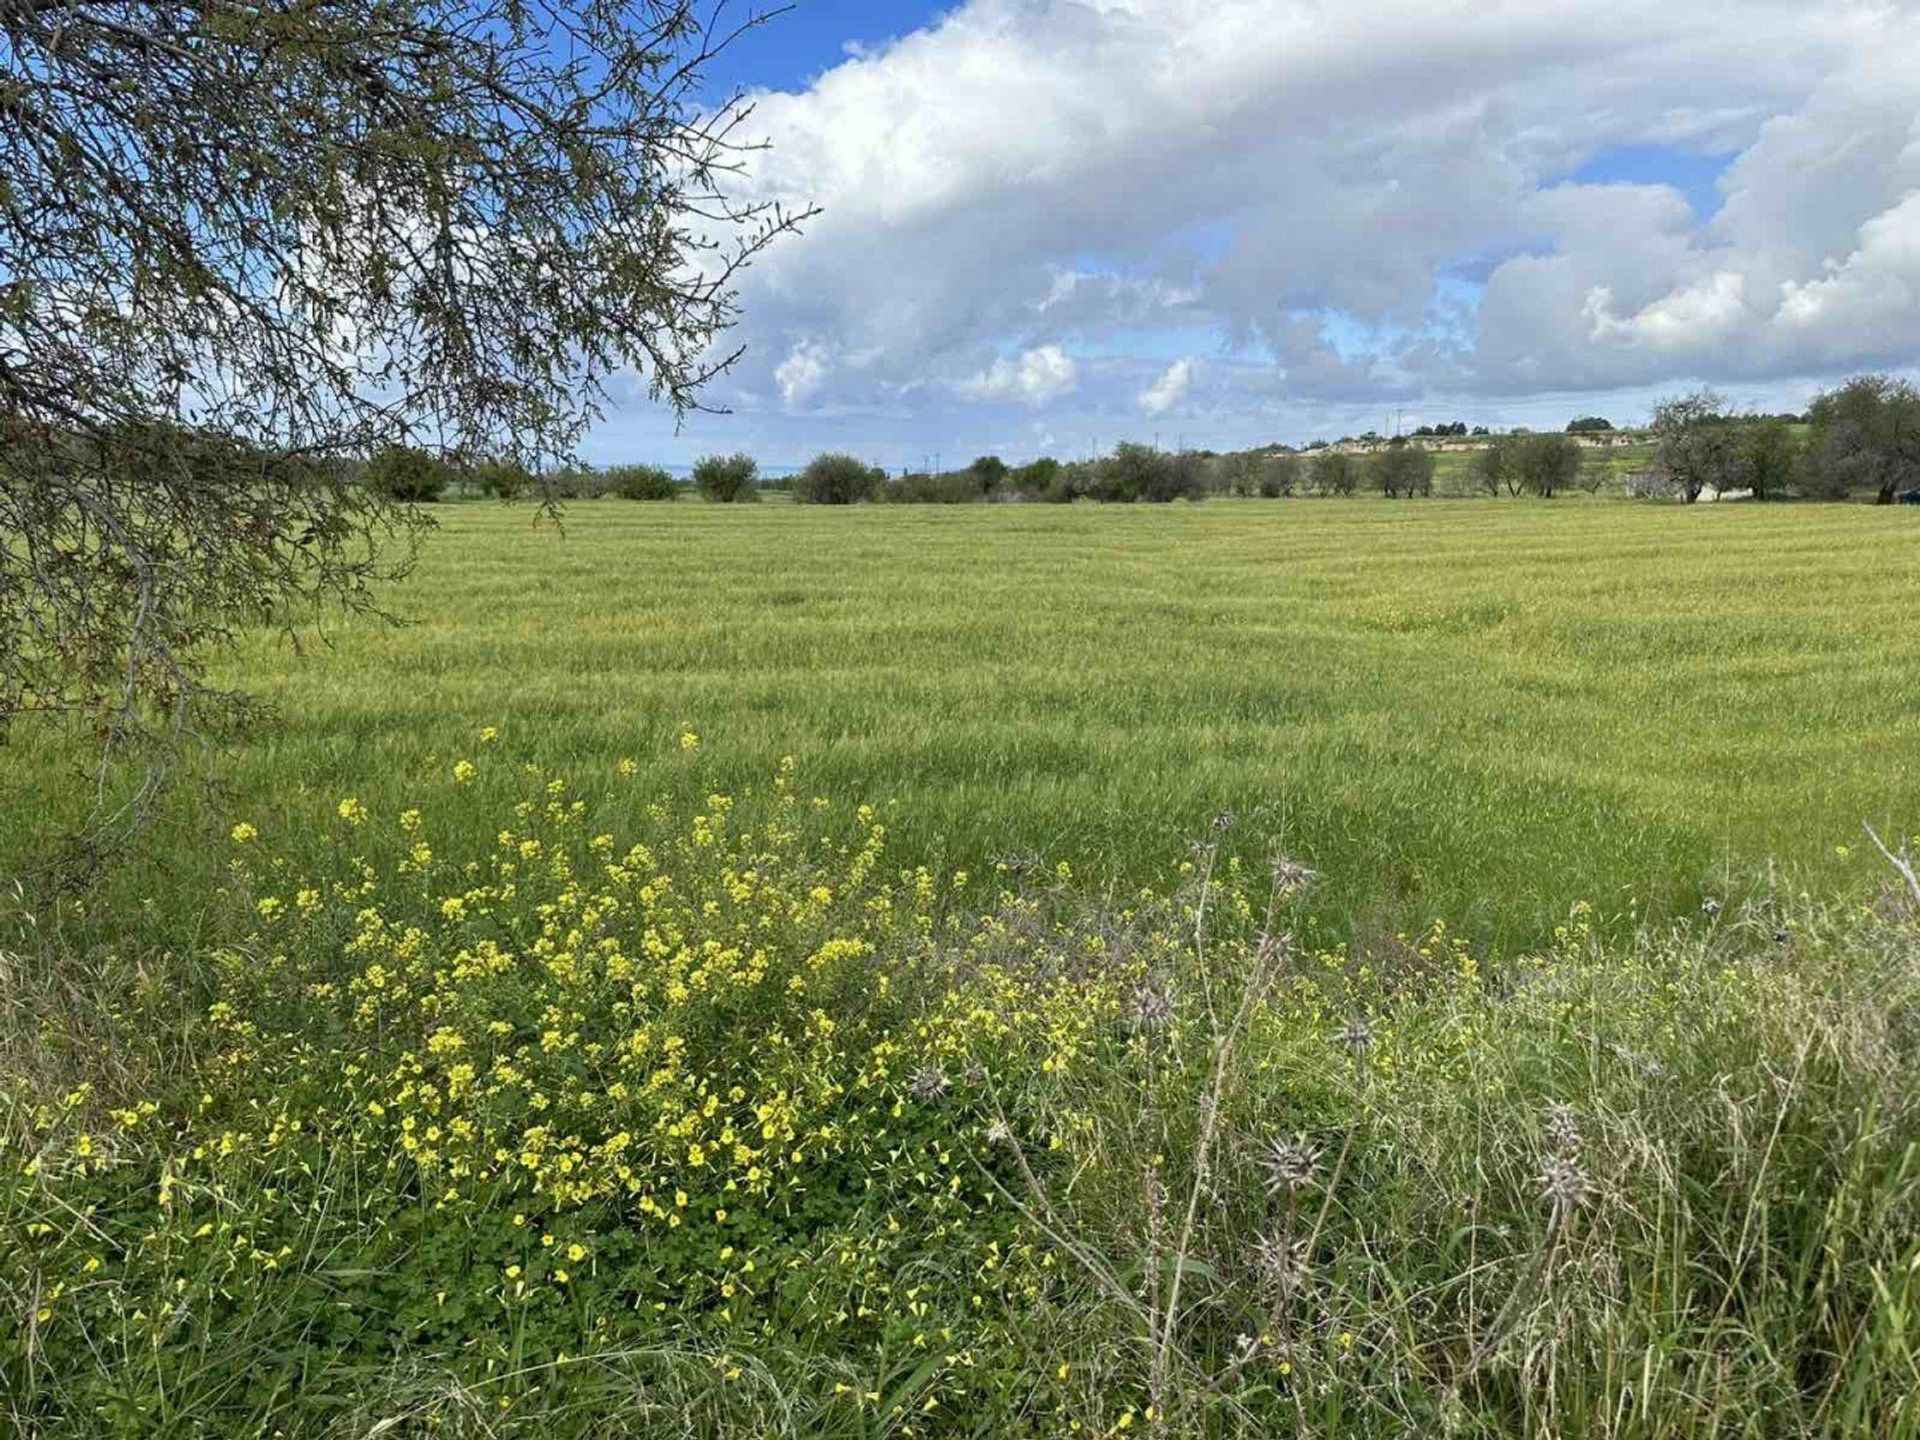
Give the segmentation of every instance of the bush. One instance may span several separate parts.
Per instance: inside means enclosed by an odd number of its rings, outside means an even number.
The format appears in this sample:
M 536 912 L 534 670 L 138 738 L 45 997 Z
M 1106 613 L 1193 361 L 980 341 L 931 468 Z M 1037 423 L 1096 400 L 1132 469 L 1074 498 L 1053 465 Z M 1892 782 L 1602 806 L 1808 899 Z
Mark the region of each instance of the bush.
M 1329 449 L 1318 452 L 1312 462 L 1311 473 L 1314 488 L 1323 495 L 1352 495 L 1357 487 L 1359 467 L 1355 458 L 1350 454 Z
M 1167 503 L 1179 498 L 1204 499 L 1200 458 L 1190 454 L 1171 454 L 1146 445 L 1124 442 L 1094 468 L 1093 497 L 1108 502 L 1132 502 Z
M 1435 465 L 1433 454 L 1418 444 L 1395 442 L 1371 457 L 1368 467 L 1373 484 L 1388 498 L 1430 495 Z
M 618 498 L 631 501 L 672 501 L 678 499 L 681 488 L 670 472 L 660 466 L 641 464 L 608 467 L 604 474 L 605 490 Z
M 988 455 L 976 458 L 970 465 L 967 473 L 972 476 L 980 493 L 988 497 L 993 496 L 1005 482 L 1009 473 L 1007 465 L 998 456 Z
M 1284 498 L 1293 496 L 1299 487 L 1304 465 L 1298 457 L 1293 455 L 1276 455 L 1263 458 L 1257 470 L 1257 492 L 1261 498 Z
M 815 457 L 793 483 L 793 498 L 796 503 L 811 504 L 850 505 L 873 497 L 885 479 L 885 475 L 854 456 L 842 453 L 826 453 Z
M 432 503 L 441 499 L 452 478 L 451 468 L 437 456 L 416 448 L 395 446 L 380 450 L 366 465 L 366 483 L 377 493 L 388 499 L 405 503 Z
M 1051 457 L 1041 457 L 1013 471 L 1010 477 L 1010 485 L 1015 492 L 1030 498 L 1042 498 L 1048 495 L 1062 471 L 1061 462 Z
M 740 453 L 729 456 L 707 456 L 697 461 L 692 472 L 692 482 L 696 490 L 708 500 L 718 503 L 738 503 L 757 502 L 761 499 L 757 465 L 751 456 Z
M 971 470 L 933 475 L 922 473 L 909 474 L 880 484 L 872 498 L 891 503 L 930 504 L 950 504 L 977 503 L 988 497 L 978 475 Z
M 471 482 L 481 494 L 503 500 L 511 500 L 536 490 L 538 481 L 525 466 L 513 461 L 491 461 L 474 467 L 470 475 Z
M 598 499 L 605 495 L 608 487 L 606 477 L 592 466 L 583 464 L 565 467 L 550 473 L 546 478 L 546 490 L 553 498 L 567 500 Z
M 1576 441 L 1559 435 L 1543 433 L 1525 437 L 1517 442 L 1513 459 L 1520 482 L 1527 491 L 1546 500 L 1576 483 L 1586 462 L 1586 453 Z

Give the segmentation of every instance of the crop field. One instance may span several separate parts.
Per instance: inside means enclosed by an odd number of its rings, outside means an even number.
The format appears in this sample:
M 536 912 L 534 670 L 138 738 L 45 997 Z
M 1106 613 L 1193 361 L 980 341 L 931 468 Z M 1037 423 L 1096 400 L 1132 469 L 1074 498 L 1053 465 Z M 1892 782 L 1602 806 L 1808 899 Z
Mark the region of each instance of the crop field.
M 1503 947 L 1533 941 L 1578 900 L 1610 922 L 1693 907 L 1775 864 L 1823 890 L 1858 874 L 1861 821 L 1890 827 L 1920 812 L 1920 640 L 1909 598 L 1920 591 L 1920 531 L 1905 514 L 1862 508 L 1294 500 L 1160 508 L 826 508 L 576 503 L 558 534 L 521 508 L 445 505 L 414 577 L 390 597 L 407 625 L 333 624 L 328 647 L 254 641 L 222 677 L 273 702 L 278 721 L 222 756 L 217 804 L 186 787 L 168 817 L 168 874 L 219 862 L 205 840 L 241 816 L 298 844 L 344 795 L 393 811 L 446 779 L 484 726 L 500 730 L 477 784 L 511 790 L 515 761 L 538 761 L 593 786 L 629 759 L 639 770 L 616 804 L 683 803 L 762 782 L 790 754 L 807 788 L 887 808 L 902 858 L 975 870 L 998 856 L 1067 863 L 1093 887 L 1163 880 L 1217 812 L 1239 817 L 1232 842 L 1252 857 L 1282 845 L 1325 873 L 1316 916 L 1335 931 L 1447 921 Z M 56 818 L 88 792 L 44 751 L 0 755 L 22 815 Z M 6 839 L 16 854 L 37 826 L 18 824 Z

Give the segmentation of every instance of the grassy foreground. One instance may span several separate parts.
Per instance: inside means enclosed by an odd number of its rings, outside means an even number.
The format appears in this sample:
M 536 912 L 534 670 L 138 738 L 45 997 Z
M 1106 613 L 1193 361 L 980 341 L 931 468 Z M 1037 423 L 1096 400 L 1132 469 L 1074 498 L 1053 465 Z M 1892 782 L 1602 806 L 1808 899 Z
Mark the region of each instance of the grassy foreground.
M 1058 876 L 937 875 L 893 863 L 879 818 L 806 799 L 784 766 L 760 792 L 655 814 L 636 834 L 601 829 L 606 803 L 548 772 L 501 765 L 489 751 L 425 809 L 378 816 L 353 799 L 336 806 L 325 865 L 306 869 L 242 821 L 221 847 L 225 879 L 199 955 L 133 966 L 120 954 L 73 955 L 52 934 L 4 958 L 7 1036 L 0 1073 L 0 1304 L 0 1420 L 21 1436 L 1324 1435 L 1912 1436 L 1920 1432 L 1920 896 L 1891 893 L 1871 912 L 1776 897 L 1608 946 L 1576 905 L 1543 947 L 1493 963 L 1441 927 L 1365 953 L 1307 946 L 1286 933 L 1314 879 L 1292 861 L 1254 872 L 1222 853 L 1216 827 L 1163 890 L 1097 906 Z M 519 801 L 495 810 L 479 787 L 490 768 L 514 769 Z

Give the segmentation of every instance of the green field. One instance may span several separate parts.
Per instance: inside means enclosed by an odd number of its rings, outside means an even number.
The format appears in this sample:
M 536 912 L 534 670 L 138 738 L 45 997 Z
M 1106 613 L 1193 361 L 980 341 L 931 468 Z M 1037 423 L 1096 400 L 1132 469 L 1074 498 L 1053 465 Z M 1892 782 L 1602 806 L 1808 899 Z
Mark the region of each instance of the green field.
M 562 537 L 521 511 L 452 504 L 395 604 L 410 625 L 341 624 L 305 655 L 255 635 L 222 677 L 273 700 L 280 719 L 189 765 L 148 831 L 91 886 L 0 889 L 0 1316 L 0 1430 L 31 1437 L 544 1440 L 626 1437 L 1301 1436 L 1920 1437 L 1920 964 L 1920 893 L 1860 841 L 1863 818 L 1910 837 L 1920 816 L 1916 515 L 1865 508 L 1293 500 L 1149 508 L 578 505 Z M 81 817 L 80 752 L 29 734 L 3 757 L 15 859 Z
M 484 725 L 503 731 L 493 757 L 538 760 L 591 783 L 629 756 L 642 768 L 627 796 L 680 802 L 764 780 L 787 754 L 819 793 L 890 805 L 897 854 L 961 867 L 1016 853 L 1068 861 L 1091 882 L 1160 880 L 1216 811 L 1239 815 L 1234 841 L 1254 853 L 1281 842 L 1327 873 L 1317 912 L 1334 929 L 1408 925 L 1439 916 L 1501 945 L 1530 942 L 1578 899 L 1612 918 L 1694 904 L 1776 861 L 1825 889 L 1857 873 L 1860 821 L 1898 827 L 1920 813 L 1920 640 L 1909 598 L 1920 591 L 1920 531 L 1906 514 L 1860 508 L 1292 500 L 1158 508 L 574 506 L 562 536 L 522 509 L 446 505 L 415 577 L 391 596 L 408 626 L 330 625 L 330 648 L 255 641 L 222 675 L 275 704 L 279 723 L 217 758 L 225 789 L 217 806 L 176 797 L 166 873 L 190 880 L 202 839 L 240 815 L 297 839 L 347 793 L 392 810 L 444 778 Z M 69 815 L 81 788 L 30 746 L 0 759 L 43 821 Z M 490 763 L 481 785 L 512 786 L 511 766 Z M 684 725 L 704 741 L 692 758 L 676 742 Z M 15 825 L 14 853 L 46 825 Z

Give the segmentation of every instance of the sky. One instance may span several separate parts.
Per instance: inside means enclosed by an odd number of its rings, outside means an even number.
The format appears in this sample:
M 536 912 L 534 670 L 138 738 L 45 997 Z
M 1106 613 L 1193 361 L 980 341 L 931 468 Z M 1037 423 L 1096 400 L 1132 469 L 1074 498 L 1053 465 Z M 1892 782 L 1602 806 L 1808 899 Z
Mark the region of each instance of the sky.
M 740 285 L 742 361 L 707 392 L 716 410 L 677 422 L 630 376 L 587 447 L 590 458 L 686 462 L 705 452 L 745 449 L 775 467 L 841 448 L 890 468 L 1095 453 L 1126 439 L 1221 449 L 1447 421 L 1541 427 L 1593 412 L 1635 424 L 1661 396 L 1709 383 L 1745 407 L 1791 410 L 1846 373 L 1920 365 L 1920 0 L 976 0 L 945 4 L 802 0 L 724 54 L 708 84 L 751 91 L 750 135 L 766 142 L 737 184 L 744 197 L 820 208 L 814 220 L 764 253 Z

